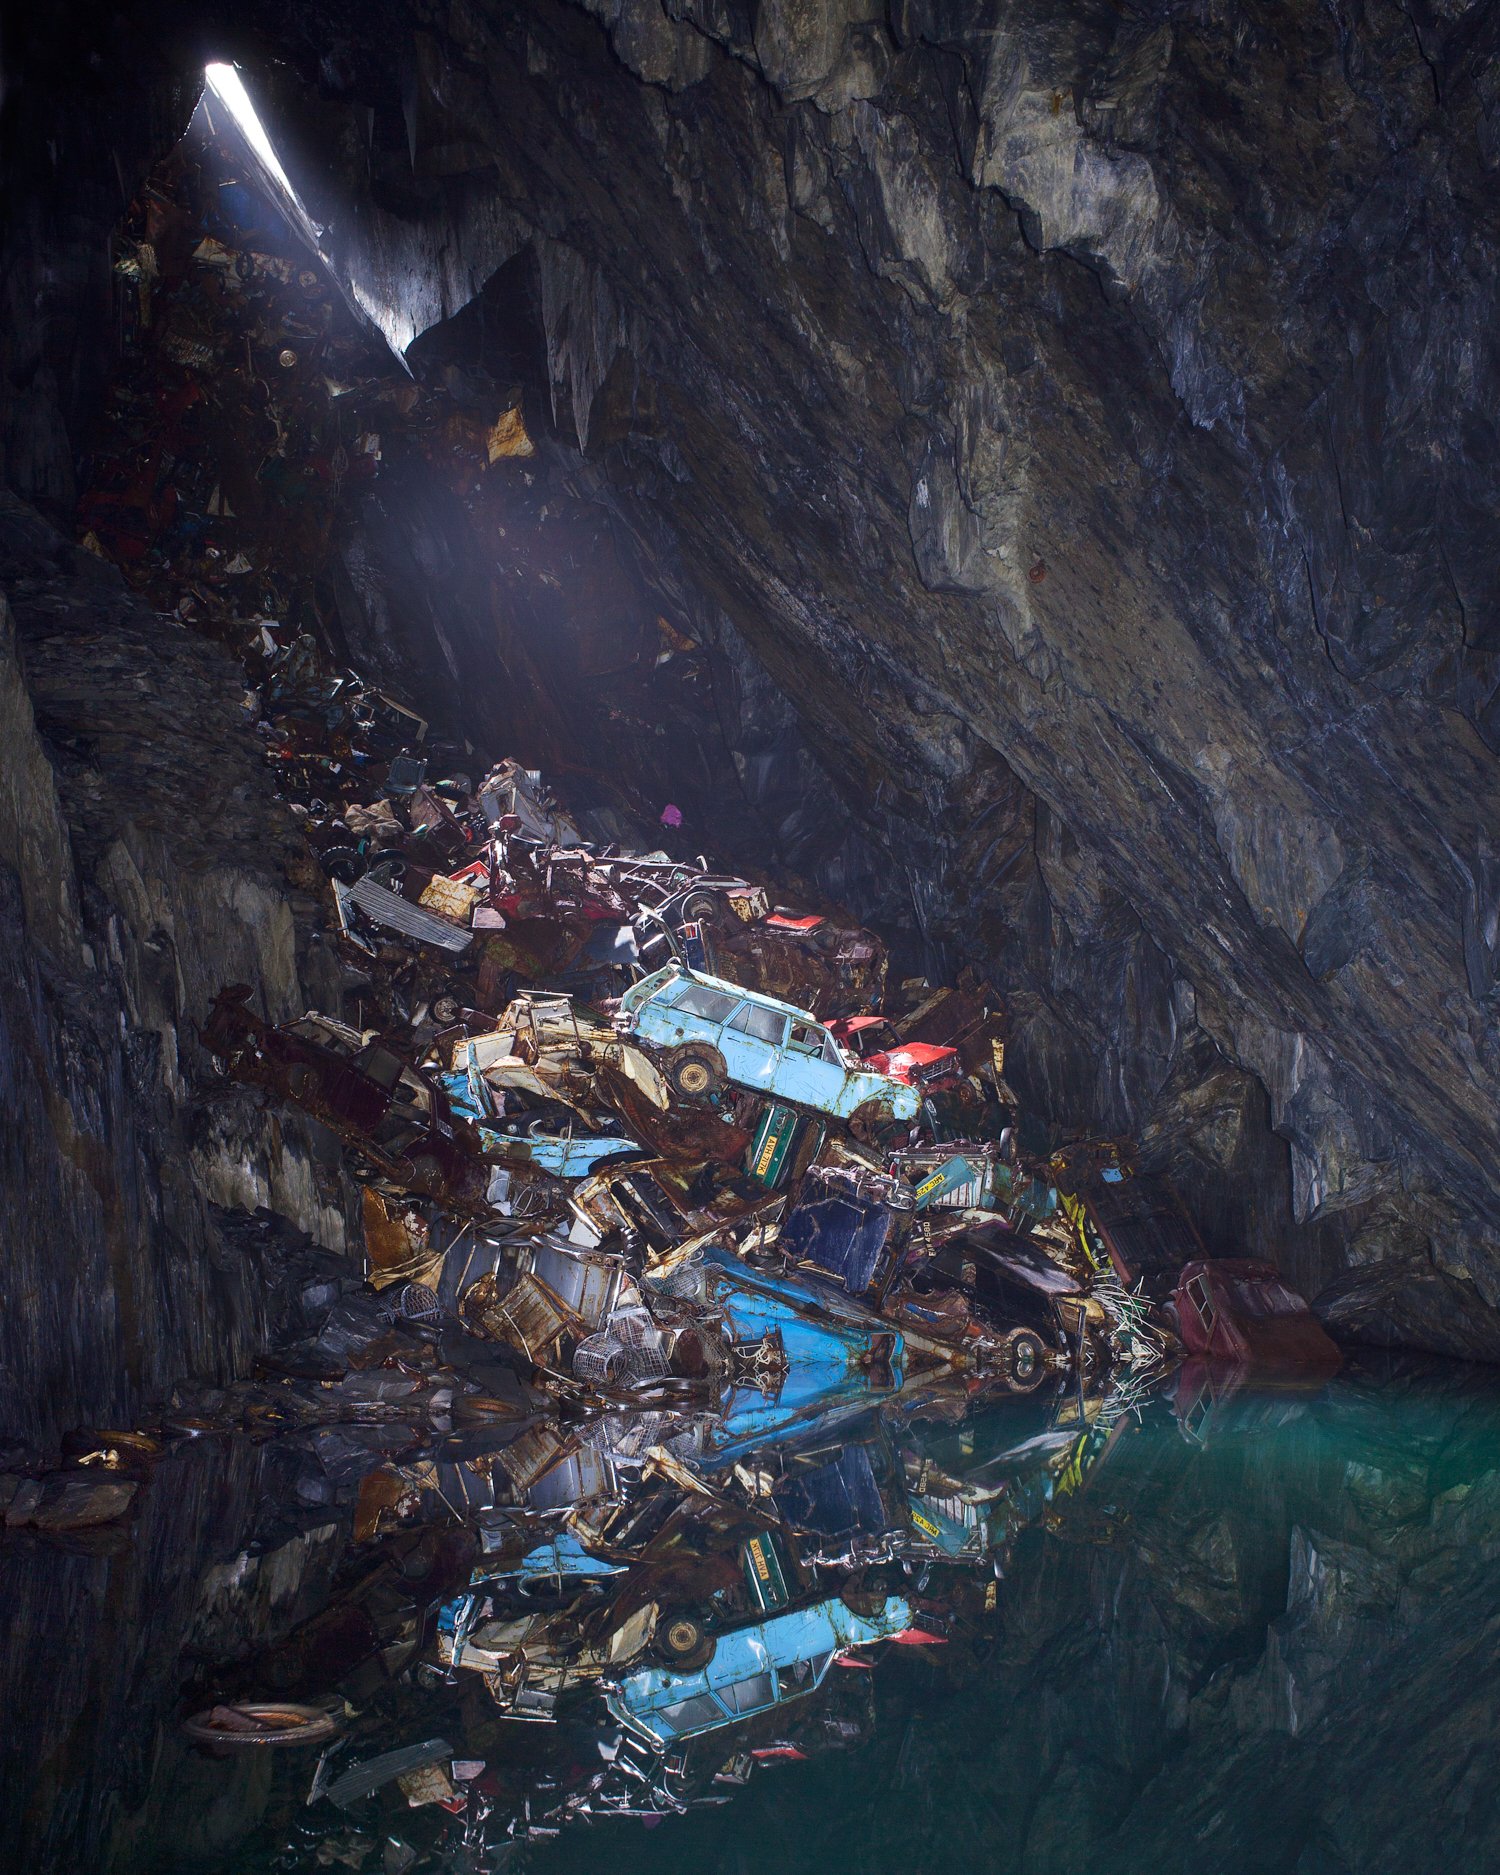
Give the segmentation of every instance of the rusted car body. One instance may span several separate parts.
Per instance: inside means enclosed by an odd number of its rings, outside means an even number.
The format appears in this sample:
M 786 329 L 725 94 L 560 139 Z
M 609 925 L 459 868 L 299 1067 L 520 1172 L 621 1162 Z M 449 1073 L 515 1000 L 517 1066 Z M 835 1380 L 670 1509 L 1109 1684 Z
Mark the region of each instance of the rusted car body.
M 867 1013 L 878 1006 L 884 994 L 888 961 L 885 946 L 871 932 L 822 917 L 777 912 L 748 923 L 735 917 L 701 918 L 696 934 L 706 972 L 797 1004 L 825 1020 Z
M 263 1087 L 300 1107 L 403 1188 L 459 1201 L 475 1195 L 476 1179 L 482 1184 L 479 1139 L 473 1128 L 454 1114 L 442 1089 L 378 1038 L 312 1012 L 281 1027 L 267 1024 L 248 1007 L 249 987 L 237 984 L 219 992 L 202 1033 L 202 1041 L 232 1079 Z
M 1271 1265 L 1246 1259 L 1196 1260 L 1182 1268 L 1173 1300 L 1179 1336 L 1189 1354 L 1213 1361 L 1280 1372 L 1336 1371 L 1343 1357 L 1305 1302 Z

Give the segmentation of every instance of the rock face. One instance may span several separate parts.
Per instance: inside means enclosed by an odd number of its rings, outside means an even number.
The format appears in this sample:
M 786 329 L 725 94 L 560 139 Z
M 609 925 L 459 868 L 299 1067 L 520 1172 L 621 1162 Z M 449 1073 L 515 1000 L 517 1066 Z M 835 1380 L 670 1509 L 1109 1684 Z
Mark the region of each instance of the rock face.
M 221 1208 L 275 1207 L 334 1248 L 343 1243 L 345 1197 L 336 1160 L 321 1164 L 309 1132 L 228 1090 L 214 1091 L 193 1024 L 223 981 L 252 980 L 277 1019 L 301 1010 L 333 968 L 299 931 L 285 872 L 296 845 L 239 706 L 235 670 L 224 653 L 131 600 L 113 570 L 63 540 L 31 511 L 10 499 L 0 504 L 0 723 L 6 758 L 0 797 L 0 1066 L 7 1306 L 0 1314 L 0 1438 L 44 1444 L 66 1427 L 131 1414 L 144 1394 L 184 1374 L 240 1373 L 268 1334 L 268 1272 L 252 1230 L 226 1225 Z
M 578 481 L 672 553 L 720 660 L 726 739 L 755 808 L 832 783 L 851 833 L 827 882 L 943 959 L 974 962 L 1012 997 L 1017 1087 L 1054 1122 L 1131 1131 L 1184 1173 L 1218 1248 L 1268 1248 L 1312 1291 L 1339 1277 L 1346 1320 L 1380 1319 L 1385 1336 L 1499 1355 L 1497 744 L 1495 326 L 1498 19 L 1481 5 L 1369 6 L 1356 18 L 1301 0 L 1244 10 L 965 0 L 647 0 L 293 9 L 267 3 L 124 52 L 159 108 L 181 91 L 190 43 L 256 60 L 311 210 L 354 301 L 399 345 L 456 318 L 499 270 L 525 256 L 556 424 L 583 455 Z M 38 417 L 11 451 L 12 474 L 45 457 Z M 144 117 L 116 97 L 123 144 L 140 147 Z M 57 393 L 52 428 L 66 431 L 84 393 Z M 78 150 L 98 171 L 107 139 L 92 129 Z

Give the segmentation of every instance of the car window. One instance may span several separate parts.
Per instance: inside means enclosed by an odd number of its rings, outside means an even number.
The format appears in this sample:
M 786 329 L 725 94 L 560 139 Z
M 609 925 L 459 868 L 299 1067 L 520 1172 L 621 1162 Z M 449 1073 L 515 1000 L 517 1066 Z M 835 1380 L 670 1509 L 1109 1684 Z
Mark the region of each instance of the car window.
M 677 1733 L 684 1733 L 706 1726 L 722 1723 L 726 1715 L 717 1701 L 708 1694 L 699 1694 L 661 1708 L 656 1716 Z
M 763 1006 L 747 1002 L 735 1015 L 728 1025 L 731 1030 L 744 1033 L 754 1038 L 780 1047 L 785 1042 L 786 1018 L 778 1013 Z
M 789 1046 L 796 1051 L 813 1055 L 822 1055 L 825 1042 L 831 1043 L 831 1039 L 820 1026 L 808 1023 L 792 1021 Z
M 842 1068 L 844 1064 L 838 1047 L 833 1037 L 825 1033 L 823 1037 L 822 1052 L 822 1058 L 832 1065 Z
M 811 1690 L 820 1683 L 835 1656 L 831 1651 L 780 1666 L 776 1670 L 777 1697 L 783 1701 Z
M 389 1091 L 394 1089 L 401 1078 L 405 1064 L 394 1052 L 377 1041 L 364 1048 L 353 1058 L 352 1065 L 381 1087 Z
M 673 1006 L 680 1011 L 714 1023 L 722 1023 L 735 1009 L 739 999 L 729 996 L 698 983 L 689 983 Z
M 686 991 L 693 987 L 690 980 L 683 977 L 668 981 L 648 999 L 657 1007 L 673 1007 L 679 1002 Z
M 719 1696 L 734 1713 L 740 1715 L 758 1710 L 773 1703 L 775 1696 L 771 1674 L 765 1672 L 717 1689 Z

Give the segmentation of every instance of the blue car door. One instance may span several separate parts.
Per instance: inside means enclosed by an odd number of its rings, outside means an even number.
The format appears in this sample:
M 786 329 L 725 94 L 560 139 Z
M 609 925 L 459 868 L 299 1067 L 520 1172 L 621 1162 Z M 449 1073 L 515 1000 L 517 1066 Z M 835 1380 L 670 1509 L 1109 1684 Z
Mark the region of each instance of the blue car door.
M 774 1010 L 747 1000 L 723 1024 L 718 1040 L 730 1080 L 740 1085 L 768 1092 L 774 1087 L 787 1029 L 787 1018 Z
M 818 1025 L 793 1019 L 785 1047 L 776 1063 L 772 1089 L 783 1098 L 827 1112 L 839 1112 L 848 1077 L 830 1037 Z

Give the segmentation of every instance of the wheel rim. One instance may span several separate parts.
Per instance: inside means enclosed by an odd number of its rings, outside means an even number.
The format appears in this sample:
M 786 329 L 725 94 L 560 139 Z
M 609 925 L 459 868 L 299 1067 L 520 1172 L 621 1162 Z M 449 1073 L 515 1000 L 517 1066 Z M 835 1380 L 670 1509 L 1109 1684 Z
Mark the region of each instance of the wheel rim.
M 685 1620 L 679 1620 L 672 1623 L 667 1631 L 667 1644 L 670 1650 L 678 1654 L 686 1654 L 692 1652 L 699 1642 L 699 1634 L 695 1624 Z
M 711 1078 L 707 1069 L 702 1063 L 694 1061 L 687 1064 L 680 1070 L 678 1078 L 679 1084 L 683 1092 L 692 1095 L 700 1095 L 706 1092 L 710 1085 Z

